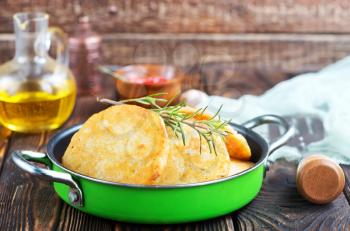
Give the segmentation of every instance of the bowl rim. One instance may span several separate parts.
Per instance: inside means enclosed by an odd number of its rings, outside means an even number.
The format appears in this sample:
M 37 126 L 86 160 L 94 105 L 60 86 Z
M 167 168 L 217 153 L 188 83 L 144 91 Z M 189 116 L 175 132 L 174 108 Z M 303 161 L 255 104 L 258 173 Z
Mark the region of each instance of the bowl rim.
M 149 65 L 148 66 L 166 67 L 170 67 L 174 68 L 175 72 L 175 74 L 173 77 L 162 83 L 155 83 L 149 84 L 133 82 L 126 79 L 115 79 L 116 82 L 121 82 L 125 84 L 135 85 L 144 86 L 161 86 L 168 85 L 174 83 L 180 82 L 184 79 L 187 74 L 183 72 L 180 68 L 174 65 L 166 64 L 156 64 L 148 63 L 150 64 L 145 63 L 142 63 L 138 64 L 133 64 L 122 66 L 116 67 L 112 69 L 116 69 L 113 71 L 116 72 L 132 67 L 143 66 Z
M 240 125 L 234 123 L 230 123 L 230 125 L 239 130 L 246 134 L 241 134 L 244 136 L 248 134 L 254 141 L 261 146 L 262 150 L 261 156 L 257 162 L 250 168 L 238 173 L 229 176 L 208 181 L 199 182 L 186 184 L 166 185 L 153 185 L 137 184 L 121 183 L 104 180 L 91 177 L 71 170 L 63 166 L 60 162 L 56 157 L 53 151 L 58 142 L 68 136 L 73 134 L 79 130 L 79 128 L 83 126 L 82 124 L 78 124 L 65 129 L 60 131 L 53 136 L 49 141 L 47 145 L 47 156 L 52 163 L 59 168 L 77 178 L 82 178 L 86 180 L 101 184 L 115 186 L 131 188 L 158 189 L 162 189 L 188 188 L 202 186 L 211 185 L 232 180 L 239 177 L 249 173 L 260 167 L 261 165 L 266 163 L 268 156 L 268 145 L 265 139 L 255 132 Z

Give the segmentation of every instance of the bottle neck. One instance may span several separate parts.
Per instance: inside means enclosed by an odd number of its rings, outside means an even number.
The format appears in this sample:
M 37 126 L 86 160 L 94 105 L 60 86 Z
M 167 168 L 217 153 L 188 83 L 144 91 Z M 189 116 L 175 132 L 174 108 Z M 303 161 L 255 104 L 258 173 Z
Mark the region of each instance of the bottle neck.
M 15 59 L 16 59 L 21 62 L 27 62 L 34 59 L 39 59 L 45 57 L 47 54 L 46 43 L 47 39 L 46 37 L 47 35 L 45 31 L 41 31 L 40 33 L 36 32 L 25 32 L 17 30 L 16 31 L 15 33 L 16 37 L 16 42 Z
M 44 37 L 35 33 L 21 32 L 16 32 L 16 46 L 15 59 L 19 60 L 20 61 L 28 61 L 32 60 L 36 58 L 42 58 L 46 56 L 47 54 L 45 43 L 45 38 L 43 41 L 42 37 Z

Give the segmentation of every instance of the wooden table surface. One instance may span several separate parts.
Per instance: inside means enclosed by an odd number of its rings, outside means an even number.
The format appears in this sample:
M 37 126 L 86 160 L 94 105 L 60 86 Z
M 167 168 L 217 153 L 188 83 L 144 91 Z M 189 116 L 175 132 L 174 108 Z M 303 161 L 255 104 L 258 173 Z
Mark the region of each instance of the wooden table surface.
M 346 174 L 346 186 L 343 193 L 334 202 L 327 205 L 315 205 L 306 201 L 298 194 L 295 183 L 296 164 L 282 161 L 272 164 L 266 175 L 261 191 L 254 201 L 240 210 L 225 216 L 201 222 L 187 224 L 158 226 L 130 224 L 103 219 L 83 213 L 69 206 L 59 199 L 55 193 L 50 183 L 41 181 L 17 168 L 10 159 L 11 152 L 16 149 L 27 149 L 39 151 L 45 151 L 45 144 L 55 132 L 46 132 L 35 135 L 27 135 L 14 133 L 10 134 L 3 132 L 0 144 L 0 166 L 1 170 L 0 181 L 0 230 L 84 230 L 223 230 L 350 230 L 350 166 L 342 166 Z M 84 121 L 93 113 L 103 109 L 103 105 L 98 104 L 93 97 L 78 98 L 74 114 L 64 127 Z M 299 120 L 299 129 L 305 128 L 305 120 Z M 317 136 L 322 129 L 312 135 Z M 215 88 L 216 94 L 219 88 Z M 313 140 L 310 135 L 309 140 Z

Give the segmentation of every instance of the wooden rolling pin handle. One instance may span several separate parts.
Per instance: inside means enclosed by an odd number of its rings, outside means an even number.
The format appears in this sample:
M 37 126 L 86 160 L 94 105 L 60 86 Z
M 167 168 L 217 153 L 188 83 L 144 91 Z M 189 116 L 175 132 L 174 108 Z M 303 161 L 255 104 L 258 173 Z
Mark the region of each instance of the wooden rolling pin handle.
M 345 182 L 345 178 L 344 173 L 341 167 L 334 161 L 330 158 L 322 155 L 310 155 L 302 160 L 299 164 L 297 171 L 297 176 L 296 181 L 298 190 L 303 197 L 309 201 L 313 203 L 320 204 L 324 204 L 329 203 L 336 199 L 342 192 L 344 188 Z

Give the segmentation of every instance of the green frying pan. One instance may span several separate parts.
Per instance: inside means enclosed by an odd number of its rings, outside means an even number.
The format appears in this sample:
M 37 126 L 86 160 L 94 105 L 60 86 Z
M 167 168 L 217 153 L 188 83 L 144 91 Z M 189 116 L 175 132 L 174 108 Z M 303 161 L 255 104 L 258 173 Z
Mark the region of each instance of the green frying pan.
M 74 133 L 78 131 L 81 125 L 77 125 L 57 133 L 49 142 L 47 148 L 47 154 L 30 151 L 14 151 L 11 158 L 17 166 L 28 172 L 45 180 L 51 181 L 57 194 L 68 204 L 84 212 L 98 216 L 115 220 L 140 223 L 165 224 L 198 221 L 223 215 L 243 207 L 255 198 L 261 187 L 268 155 L 281 146 L 294 134 L 294 130 L 283 118 L 272 115 L 265 115 L 251 120 L 241 125 L 231 124 L 231 126 L 246 138 L 253 153 L 252 161 L 256 163 L 252 168 L 235 175 L 211 181 L 191 184 L 160 186 L 136 185 L 110 182 L 93 178 L 72 171 L 61 166 L 61 159 Z M 250 129 L 265 123 L 275 123 L 283 127 L 286 132 L 276 141 L 270 145 L 259 135 Z M 32 162 L 45 163 L 49 168 L 42 168 Z

